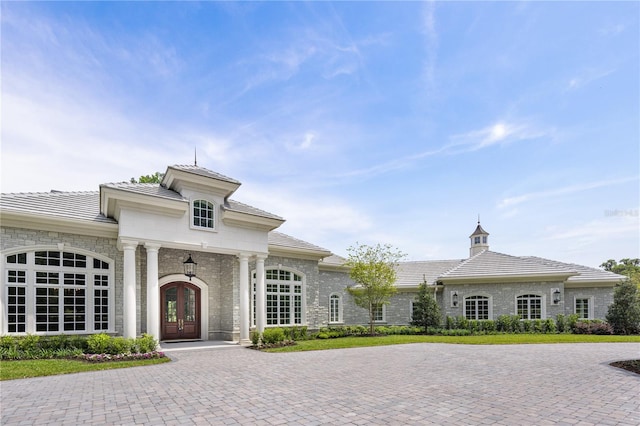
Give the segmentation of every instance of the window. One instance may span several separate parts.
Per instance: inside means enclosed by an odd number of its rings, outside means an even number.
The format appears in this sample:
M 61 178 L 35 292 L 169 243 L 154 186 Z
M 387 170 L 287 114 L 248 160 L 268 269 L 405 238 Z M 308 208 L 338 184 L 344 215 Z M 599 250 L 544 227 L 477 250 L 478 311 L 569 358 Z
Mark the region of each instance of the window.
M 336 294 L 331 294 L 329 298 L 329 323 L 339 323 L 343 322 L 342 317 L 342 306 L 341 299 L 340 295 Z
M 470 296 L 465 298 L 465 318 L 472 320 L 487 320 L 490 318 L 489 307 L 489 297 L 483 296 Z
M 300 325 L 304 323 L 303 308 L 303 279 L 302 275 L 283 269 L 266 269 L 265 274 L 266 296 L 266 325 Z M 256 275 L 254 271 L 253 276 L 253 324 L 255 325 L 256 316 L 255 312 L 256 298 Z
M 521 319 L 542 319 L 542 297 L 538 295 L 532 295 L 530 294 L 517 297 L 516 301 L 517 305 L 517 315 L 519 315 Z
M 479 236 L 476 236 L 474 239 L 474 244 L 480 244 L 480 242 L 481 240 Z
M 375 304 L 372 309 L 372 313 L 373 321 L 376 322 L 385 322 L 385 305 L 381 304 Z
M 590 298 L 575 298 L 575 308 L 574 312 L 579 316 L 579 319 L 591 319 L 592 316 L 591 311 L 592 304 Z
M 418 303 L 417 303 L 413 300 L 411 300 L 410 303 L 410 311 L 409 309 L 410 316 L 409 318 L 410 322 L 414 320 L 414 319 L 418 317 Z
M 482 238 L 482 242 L 483 244 L 487 244 L 487 236 L 483 236 Z
M 192 221 L 194 227 L 203 228 L 214 229 L 214 204 L 206 200 L 194 200 L 193 203 L 193 223 Z
M 45 334 L 66 333 L 89 333 L 95 331 L 107 331 L 113 329 L 112 297 L 113 291 L 111 263 L 104 260 L 70 250 L 36 250 L 4 256 L 5 265 L 4 288 L 7 304 L 7 333 L 41 333 Z

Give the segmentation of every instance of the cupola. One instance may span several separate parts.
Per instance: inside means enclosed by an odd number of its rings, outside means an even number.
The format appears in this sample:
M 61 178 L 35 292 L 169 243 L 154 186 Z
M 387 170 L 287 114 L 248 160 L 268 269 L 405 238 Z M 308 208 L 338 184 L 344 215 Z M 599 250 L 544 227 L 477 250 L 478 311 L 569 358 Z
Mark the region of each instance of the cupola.
M 481 226 L 479 219 L 477 226 L 474 232 L 470 236 L 470 240 L 471 244 L 470 249 L 470 257 L 471 257 L 485 250 L 489 250 L 488 239 L 489 233 L 484 230 Z

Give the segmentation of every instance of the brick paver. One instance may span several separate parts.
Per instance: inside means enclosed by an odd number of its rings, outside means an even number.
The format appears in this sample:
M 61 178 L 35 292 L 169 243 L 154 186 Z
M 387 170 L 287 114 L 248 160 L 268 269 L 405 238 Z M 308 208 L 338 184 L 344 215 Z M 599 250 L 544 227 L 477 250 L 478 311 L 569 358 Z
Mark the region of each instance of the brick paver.
M 640 376 L 610 367 L 610 361 L 640 357 L 640 344 L 620 344 L 572 344 L 485 346 L 420 344 L 283 354 L 267 354 L 240 347 L 227 347 L 169 352 L 174 362 L 154 366 L 1 382 L 2 425 L 157 424 L 281 425 L 366 424 L 511 425 L 640 425 Z

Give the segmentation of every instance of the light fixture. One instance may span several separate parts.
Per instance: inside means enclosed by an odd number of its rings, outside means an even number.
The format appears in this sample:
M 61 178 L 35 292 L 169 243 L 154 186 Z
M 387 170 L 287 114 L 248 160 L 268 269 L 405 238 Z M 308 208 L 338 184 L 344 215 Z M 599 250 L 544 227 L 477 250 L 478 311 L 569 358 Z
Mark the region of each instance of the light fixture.
M 193 260 L 190 253 L 189 256 L 187 260 L 183 262 L 184 270 L 184 274 L 189 277 L 190 282 L 191 278 L 196 276 L 197 263 L 193 261 Z
M 553 292 L 553 300 L 554 304 L 558 304 L 560 301 L 561 292 L 560 291 L 557 287 Z
M 454 307 L 457 307 L 458 305 L 458 294 L 456 290 L 452 295 L 452 303 Z

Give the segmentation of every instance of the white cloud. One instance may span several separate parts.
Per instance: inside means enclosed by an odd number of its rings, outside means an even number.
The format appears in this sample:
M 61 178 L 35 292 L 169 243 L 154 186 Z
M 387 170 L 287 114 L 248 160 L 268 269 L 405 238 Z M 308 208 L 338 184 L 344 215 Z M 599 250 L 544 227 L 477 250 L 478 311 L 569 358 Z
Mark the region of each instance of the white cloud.
M 578 75 L 570 79 L 567 85 L 566 90 L 575 90 L 579 89 L 611 74 L 615 72 L 615 69 L 603 70 L 592 69 L 588 69 L 583 71 Z
M 579 192 L 585 191 L 598 188 L 622 184 L 638 180 L 638 176 L 634 177 L 630 177 L 592 182 L 583 184 L 573 185 L 541 191 L 532 192 L 502 199 L 498 204 L 497 208 L 512 208 L 517 205 L 525 202 Z

